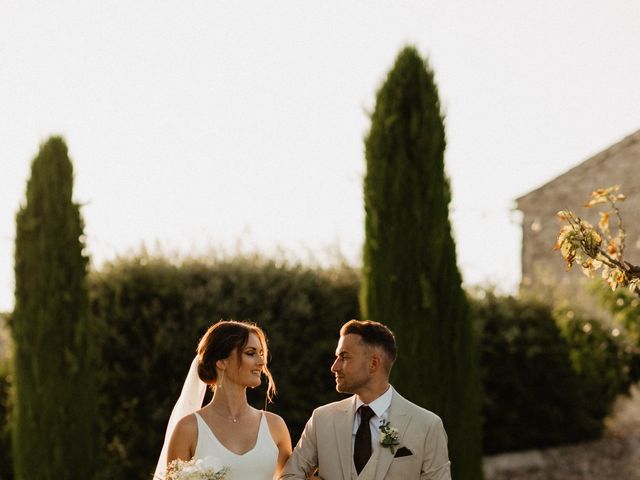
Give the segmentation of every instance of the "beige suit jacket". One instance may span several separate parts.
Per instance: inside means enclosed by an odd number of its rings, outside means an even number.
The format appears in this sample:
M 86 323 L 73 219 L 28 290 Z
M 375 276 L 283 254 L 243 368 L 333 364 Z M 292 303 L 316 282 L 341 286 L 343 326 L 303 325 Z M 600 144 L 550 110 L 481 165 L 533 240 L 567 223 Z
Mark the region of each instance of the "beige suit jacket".
M 403 446 L 410 451 L 409 455 L 394 457 L 389 448 L 378 446 L 379 452 L 374 480 L 451 480 L 450 463 L 448 458 L 447 437 L 441 420 L 437 415 L 410 402 L 394 391 L 391 404 L 389 408 L 388 420 L 391 426 L 399 430 L 400 443 L 396 448 L 396 455 Z M 284 479 L 305 479 L 317 469 L 317 475 L 325 480 L 354 480 L 352 444 L 352 435 L 356 401 L 356 396 L 317 408 L 307 423 L 299 441 L 279 478 Z

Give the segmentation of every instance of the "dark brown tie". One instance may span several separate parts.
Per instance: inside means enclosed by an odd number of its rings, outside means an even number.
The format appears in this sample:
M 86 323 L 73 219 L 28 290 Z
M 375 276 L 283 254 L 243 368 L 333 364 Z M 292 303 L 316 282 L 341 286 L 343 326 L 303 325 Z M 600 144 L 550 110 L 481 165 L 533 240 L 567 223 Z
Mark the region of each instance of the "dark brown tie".
M 369 424 L 371 418 L 374 414 L 373 410 L 368 405 L 361 405 L 358 409 L 360 416 L 360 424 L 356 433 L 354 448 L 354 462 L 357 473 L 359 474 L 366 464 L 372 453 L 371 436 L 371 432 Z

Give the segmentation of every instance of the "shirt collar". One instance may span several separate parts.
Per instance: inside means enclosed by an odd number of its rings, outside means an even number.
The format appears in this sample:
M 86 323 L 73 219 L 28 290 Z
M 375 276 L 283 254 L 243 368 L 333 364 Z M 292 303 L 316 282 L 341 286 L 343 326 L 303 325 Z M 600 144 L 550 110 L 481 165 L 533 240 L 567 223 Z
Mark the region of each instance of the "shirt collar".
M 382 416 L 388 409 L 390 407 L 393 395 L 393 388 L 390 384 L 386 391 L 381 395 L 370 403 L 368 405 L 373 411 L 378 418 L 382 417 Z M 361 405 L 365 404 L 360 400 L 360 398 L 356 396 L 356 411 Z

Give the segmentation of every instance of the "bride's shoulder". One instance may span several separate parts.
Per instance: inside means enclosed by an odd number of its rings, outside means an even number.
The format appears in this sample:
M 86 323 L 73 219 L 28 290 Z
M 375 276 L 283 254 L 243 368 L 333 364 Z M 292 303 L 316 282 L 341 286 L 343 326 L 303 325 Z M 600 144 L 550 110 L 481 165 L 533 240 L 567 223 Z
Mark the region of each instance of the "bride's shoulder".
M 262 412 L 265 416 L 268 423 L 270 427 L 275 427 L 283 425 L 285 425 L 285 423 L 282 417 L 272 412 L 271 412 L 264 410 Z
M 176 425 L 175 430 L 177 431 L 179 430 L 182 434 L 186 434 L 197 433 L 198 428 L 197 425 L 197 420 L 195 414 L 196 413 L 192 413 L 187 415 L 180 419 Z
M 286 435 L 287 436 L 289 435 L 288 428 L 283 418 L 276 414 L 268 411 L 263 411 L 270 431 L 274 438 Z
M 184 417 L 178 421 L 174 429 L 169 442 L 168 453 L 168 458 L 187 458 L 185 459 L 191 458 L 195 449 L 195 444 L 198 432 L 197 421 L 194 414 L 191 414 Z
M 269 431 L 277 446 L 288 442 L 291 446 L 291 439 L 287 425 L 280 415 L 264 410 L 262 412 L 266 419 L 269 427 Z

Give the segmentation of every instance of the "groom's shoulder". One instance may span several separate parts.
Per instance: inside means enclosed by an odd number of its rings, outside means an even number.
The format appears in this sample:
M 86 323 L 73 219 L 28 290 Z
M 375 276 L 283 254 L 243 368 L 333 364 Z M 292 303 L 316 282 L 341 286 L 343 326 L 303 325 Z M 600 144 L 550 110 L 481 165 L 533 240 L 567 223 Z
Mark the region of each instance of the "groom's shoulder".
M 411 414 L 415 418 L 420 418 L 429 423 L 436 422 L 441 422 L 440 417 L 435 413 L 414 403 L 403 397 L 396 391 L 394 401 L 398 403 L 406 412 Z
M 349 408 L 353 401 L 353 397 L 347 397 L 347 398 L 337 401 L 322 405 L 316 408 L 313 412 L 313 416 L 321 415 L 319 416 L 330 415 L 334 413 L 334 412 L 343 411 Z

